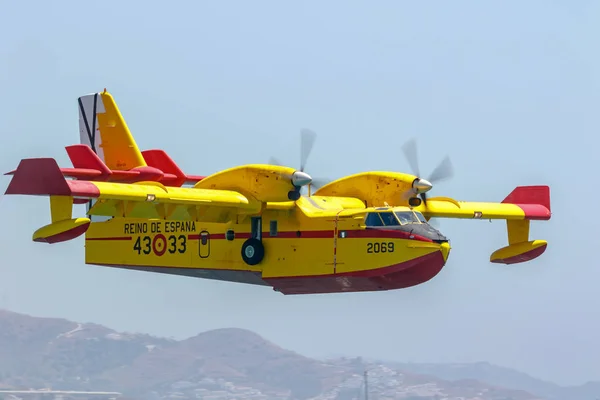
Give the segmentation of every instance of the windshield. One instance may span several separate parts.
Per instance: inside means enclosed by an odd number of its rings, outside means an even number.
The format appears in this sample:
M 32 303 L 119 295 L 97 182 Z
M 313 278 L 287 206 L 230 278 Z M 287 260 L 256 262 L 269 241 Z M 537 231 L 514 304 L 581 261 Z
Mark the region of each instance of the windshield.
M 419 220 L 412 211 L 396 211 L 395 214 L 402 225 L 409 224 L 419 224 L 420 222 Z
M 383 212 L 379 213 L 380 216 L 383 221 L 385 226 L 387 226 L 400 225 L 400 224 L 394 215 L 394 213 L 390 211 L 391 212 Z
M 398 211 L 394 212 L 390 211 L 385 211 L 383 212 L 372 212 L 367 215 L 365 222 L 367 226 L 375 227 L 380 226 L 394 226 L 410 224 L 419 224 L 423 223 L 426 224 L 427 222 L 423 215 L 419 212 L 407 211 Z
M 427 221 L 423 215 L 419 212 L 417 212 L 415 211 L 414 213 L 417 217 L 422 223 L 427 223 Z
M 400 225 L 393 212 L 373 212 L 369 213 L 367 217 L 365 222 L 367 226 L 389 226 Z

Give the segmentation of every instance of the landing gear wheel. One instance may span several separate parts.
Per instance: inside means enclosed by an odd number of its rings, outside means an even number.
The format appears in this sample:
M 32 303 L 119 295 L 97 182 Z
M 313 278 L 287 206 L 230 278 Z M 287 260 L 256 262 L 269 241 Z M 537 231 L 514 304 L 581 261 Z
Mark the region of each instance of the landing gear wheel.
M 242 246 L 241 253 L 243 259 L 246 264 L 250 265 L 255 265 L 261 262 L 264 257 L 264 247 L 261 241 L 255 238 L 250 238 L 244 242 Z

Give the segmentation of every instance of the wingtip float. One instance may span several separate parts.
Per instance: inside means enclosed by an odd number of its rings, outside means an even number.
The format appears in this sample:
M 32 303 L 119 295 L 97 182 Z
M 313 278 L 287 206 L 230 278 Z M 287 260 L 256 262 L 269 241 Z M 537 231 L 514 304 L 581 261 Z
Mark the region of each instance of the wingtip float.
M 333 293 L 400 289 L 424 283 L 436 276 L 446 263 L 451 251 L 450 240 L 427 222 L 432 218 L 501 219 L 507 223 L 508 244 L 490 255 L 490 262 L 507 264 L 522 263 L 539 257 L 546 249 L 547 241 L 529 239 L 530 221 L 551 219 L 549 186 L 519 186 L 500 203 L 458 201 L 447 197 L 426 198 L 436 182 L 450 166 L 448 159 L 426 180 L 415 174 L 379 171 L 363 172 L 320 185 L 304 170 L 307 153 L 301 155 L 302 164 L 299 169 L 279 165 L 257 164 L 239 166 L 207 176 L 186 175 L 163 150 L 139 150 L 112 96 L 106 91 L 79 97 L 80 143 L 66 147 L 73 168 L 61 168 L 53 158 L 22 159 L 14 172 L 5 194 L 49 197 L 51 222 L 34 232 L 32 240 L 53 245 L 85 235 L 85 262 L 89 264 L 267 286 L 284 294 Z M 73 216 L 74 204 L 86 204 L 86 217 Z M 302 131 L 305 142 L 301 148 L 310 149 L 314 136 Z M 306 186 L 309 195 L 300 194 Z M 310 194 L 311 186 L 318 188 Z

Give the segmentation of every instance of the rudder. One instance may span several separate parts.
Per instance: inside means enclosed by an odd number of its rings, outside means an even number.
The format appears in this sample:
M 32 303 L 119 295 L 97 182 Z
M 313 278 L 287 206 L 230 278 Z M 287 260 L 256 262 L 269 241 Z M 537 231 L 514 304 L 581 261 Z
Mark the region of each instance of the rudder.
M 147 166 L 145 161 L 112 95 L 105 90 L 103 92 L 85 95 L 78 98 L 79 114 L 80 143 L 88 145 L 111 170 L 128 170 L 133 168 Z

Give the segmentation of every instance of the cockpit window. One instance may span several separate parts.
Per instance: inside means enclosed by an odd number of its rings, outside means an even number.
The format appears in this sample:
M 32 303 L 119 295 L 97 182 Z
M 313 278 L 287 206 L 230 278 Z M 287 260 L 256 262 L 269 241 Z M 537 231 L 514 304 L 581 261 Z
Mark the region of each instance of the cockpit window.
M 369 213 L 364 223 L 368 226 L 384 226 L 383 222 L 379 216 L 379 213 Z
M 406 211 L 398 211 L 394 212 L 390 211 L 384 211 L 382 212 L 372 212 L 367 215 L 365 222 L 366 226 L 374 227 L 389 226 L 394 226 L 410 224 L 428 223 L 424 217 L 420 212 Z
M 394 215 L 394 213 L 390 211 L 391 212 L 382 212 L 381 211 L 380 216 L 386 226 L 389 226 L 400 225 L 400 224 Z
M 398 218 L 398 219 L 402 225 L 407 224 L 415 224 L 413 223 L 419 224 L 420 222 L 412 211 L 397 211 L 395 213 Z
M 422 223 L 427 223 L 427 221 L 423 215 L 419 212 L 415 211 L 414 213 L 420 221 Z

